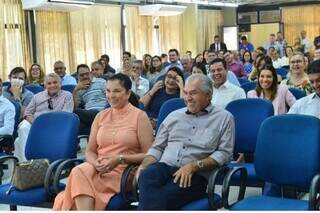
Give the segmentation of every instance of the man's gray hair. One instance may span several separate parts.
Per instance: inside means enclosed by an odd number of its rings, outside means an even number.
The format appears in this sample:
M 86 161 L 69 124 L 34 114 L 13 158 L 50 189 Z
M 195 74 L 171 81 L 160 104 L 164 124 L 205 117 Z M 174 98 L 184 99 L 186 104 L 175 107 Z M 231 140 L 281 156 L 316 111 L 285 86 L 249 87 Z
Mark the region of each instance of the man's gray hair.
M 46 84 L 48 82 L 49 78 L 55 78 L 59 83 L 60 85 L 61 83 L 61 79 L 59 75 L 55 73 L 50 73 L 46 75 L 44 79 L 44 83 Z
M 203 92 L 212 96 L 213 92 L 213 83 L 211 79 L 208 76 L 201 74 L 190 75 L 186 80 L 186 83 L 193 81 L 200 81 L 200 87 L 199 89 Z

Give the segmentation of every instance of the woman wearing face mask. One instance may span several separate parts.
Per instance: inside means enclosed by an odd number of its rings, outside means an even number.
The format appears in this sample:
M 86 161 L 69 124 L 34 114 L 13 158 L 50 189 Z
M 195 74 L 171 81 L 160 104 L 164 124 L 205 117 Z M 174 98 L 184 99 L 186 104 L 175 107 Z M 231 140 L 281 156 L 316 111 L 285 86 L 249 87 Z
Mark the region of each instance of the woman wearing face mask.
M 28 78 L 29 84 L 34 84 L 42 86 L 44 86 L 44 77 L 45 75 L 40 65 L 36 63 L 32 64 L 28 72 Z
M 260 98 L 268 100 L 272 102 L 274 109 L 274 114 L 276 115 L 280 114 L 284 114 L 288 111 L 287 106 L 291 107 L 295 102 L 296 100 L 286 85 L 278 85 L 277 80 L 277 75 L 276 71 L 272 65 L 271 64 L 267 64 L 262 67 L 260 73 L 259 71 L 257 86 L 255 90 L 252 90 L 248 92 L 247 97 L 250 98 Z
M 290 88 L 297 88 L 306 92 L 307 95 L 313 93 L 314 91 L 309 81 L 308 76 L 305 72 L 306 66 L 304 55 L 301 53 L 294 53 L 291 57 L 289 61 L 290 66 L 289 77 L 288 79 L 284 79 L 281 83 L 281 84 L 286 85 Z

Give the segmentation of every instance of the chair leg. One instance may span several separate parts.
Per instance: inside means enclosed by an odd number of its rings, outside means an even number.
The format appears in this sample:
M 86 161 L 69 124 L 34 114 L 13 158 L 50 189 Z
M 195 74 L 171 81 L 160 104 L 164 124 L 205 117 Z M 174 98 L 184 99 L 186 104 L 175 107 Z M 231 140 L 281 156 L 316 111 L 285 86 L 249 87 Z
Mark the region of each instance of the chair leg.
M 17 211 L 17 206 L 15 205 L 10 205 L 10 211 Z

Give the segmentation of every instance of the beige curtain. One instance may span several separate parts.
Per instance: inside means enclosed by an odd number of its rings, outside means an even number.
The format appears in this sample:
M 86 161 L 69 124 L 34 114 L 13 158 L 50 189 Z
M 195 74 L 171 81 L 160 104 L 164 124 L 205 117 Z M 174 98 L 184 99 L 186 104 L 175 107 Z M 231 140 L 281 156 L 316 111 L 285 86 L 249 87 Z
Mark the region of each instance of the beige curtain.
M 198 11 L 198 21 L 197 40 L 198 52 L 200 52 L 204 50 L 209 48 L 210 44 L 213 43 L 214 39 L 214 35 L 220 35 L 222 34 L 223 18 L 223 11 L 221 10 L 204 10 L 202 9 Z
M 70 60 L 69 49 L 70 51 L 69 42 L 69 27 L 68 29 L 69 22 L 69 18 L 68 13 L 64 12 L 42 11 L 36 11 L 36 32 L 37 52 L 38 62 L 44 69 L 46 73 L 53 72 L 53 65 L 55 61 L 60 60 L 64 62 L 67 68 L 67 72 L 71 73 L 70 72 Z
M 147 53 L 154 54 L 153 45 L 154 30 L 152 17 L 148 16 L 139 16 L 138 6 L 125 6 L 125 12 L 126 34 L 126 50 L 136 55 L 137 59 L 142 59 L 143 54 Z
M 25 19 L 26 13 L 22 9 L 21 1 L 17 0 L 1 0 L 0 3 L 0 67 L 0 76 L 3 80 L 7 80 L 9 72 L 13 68 L 17 66 L 22 66 L 27 70 L 30 65 L 30 51 L 26 29 Z
M 160 17 L 159 24 L 159 44 L 161 52 L 162 53 L 166 53 L 170 49 L 174 48 L 180 51 L 181 45 L 182 32 L 181 31 L 181 15 L 177 16 L 174 16 Z
M 70 65 L 75 71 L 77 64 L 84 63 L 90 65 L 90 63 L 100 58 L 100 55 L 104 54 L 108 54 L 110 58 L 110 65 L 116 68 L 120 66 L 120 52 L 121 40 L 120 36 L 121 26 L 121 15 L 120 6 L 114 5 L 96 5 L 84 10 L 76 11 L 70 13 L 70 59 L 71 57 Z
M 306 6 L 283 7 L 282 10 L 282 21 L 284 24 L 284 29 L 285 37 L 289 44 L 292 45 L 295 37 L 299 37 L 302 30 L 305 30 L 307 33 L 307 37 L 313 42 L 314 37 L 318 36 L 320 33 L 320 21 L 319 17 L 320 11 L 320 5 L 308 5 Z
M 181 16 L 181 29 L 180 50 L 182 55 L 188 50 L 195 54 L 192 55 L 194 55 L 198 52 L 197 43 L 197 34 L 198 16 L 198 12 L 197 5 L 195 4 L 189 4 L 187 8 Z

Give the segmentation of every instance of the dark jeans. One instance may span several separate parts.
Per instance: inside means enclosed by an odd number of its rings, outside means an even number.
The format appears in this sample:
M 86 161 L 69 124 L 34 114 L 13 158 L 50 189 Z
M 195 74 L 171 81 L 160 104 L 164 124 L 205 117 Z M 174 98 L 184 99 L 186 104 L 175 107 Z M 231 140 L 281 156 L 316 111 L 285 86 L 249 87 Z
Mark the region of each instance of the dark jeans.
M 180 168 L 168 166 L 164 163 L 155 163 L 149 166 L 142 173 L 139 178 L 139 205 L 138 210 L 178 210 L 185 205 L 195 200 L 201 199 L 206 196 L 207 181 L 204 177 L 197 174 L 193 174 L 191 187 L 185 188 L 180 188 L 178 183 L 173 182 L 174 178 L 172 175 Z
M 95 117 L 99 112 L 98 110 L 87 110 L 78 108 L 74 110 L 74 113 L 78 115 L 80 120 L 80 124 L 79 129 L 80 132 L 85 129 L 90 128 L 93 122 Z

